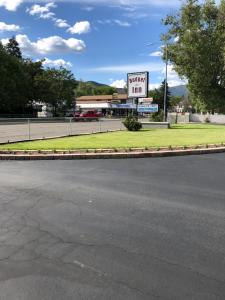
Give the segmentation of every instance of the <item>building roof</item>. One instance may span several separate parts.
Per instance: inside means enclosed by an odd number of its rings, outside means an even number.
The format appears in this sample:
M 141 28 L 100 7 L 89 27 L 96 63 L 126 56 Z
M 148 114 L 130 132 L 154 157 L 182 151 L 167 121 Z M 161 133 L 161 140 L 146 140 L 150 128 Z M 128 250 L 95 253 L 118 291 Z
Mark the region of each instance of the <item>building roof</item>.
M 127 94 L 115 94 L 113 95 L 102 95 L 86 96 L 82 96 L 76 99 L 78 101 L 103 101 L 120 100 L 126 100 L 127 98 Z

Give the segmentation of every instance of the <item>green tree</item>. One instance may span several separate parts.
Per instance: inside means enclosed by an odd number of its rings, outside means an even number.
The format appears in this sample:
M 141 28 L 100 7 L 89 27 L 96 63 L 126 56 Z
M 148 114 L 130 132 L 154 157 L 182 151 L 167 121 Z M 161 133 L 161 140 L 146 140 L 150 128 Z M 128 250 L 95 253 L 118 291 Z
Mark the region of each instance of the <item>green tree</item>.
M 115 93 L 116 93 L 117 89 L 116 91 L 116 88 L 109 86 L 99 86 L 101 87 L 97 87 L 93 90 L 93 94 L 96 95 L 111 95 Z
M 62 67 L 59 69 L 53 68 L 49 68 L 40 74 L 35 77 L 35 85 L 37 92 L 39 96 L 39 100 L 49 104 L 53 107 L 53 111 L 54 117 L 58 115 L 65 109 L 71 107 L 75 98 L 74 91 L 77 85 L 77 81 L 75 79 L 73 74 L 68 70 Z
M 0 82 L 0 113 L 6 114 L 17 113 L 15 114 L 27 113 L 28 111 L 33 109 L 33 103 L 39 101 L 45 102 L 51 104 L 54 110 L 54 115 L 57 115 L 61 111 L 71 106 L 74 100 L 74 89 L 76 88 L 77 84 L 73 74 L 69 71 L 63 68 L 57 69 L 44 69 L 42 65 L 43 61 L 34 62 L 30 59 L 22 59 L 21 51 L 18 44 L 13 37 L 5 47 L 0 42 L 0 75 L 1 73 Z
M 225 0 L 224 0 L 217 6 L 213 0 L 207 0 L 202 4 L 196 0 L 187 0 L 182 6 L 179 12 L 175 15 L 165 17 L 164 24 L 169 27 L 166 36 L 169 42 L 168 47 L 168 53 L 169 59 L 173 64 L 175 69 L 181 77 L 187 78 L 189 84 L 188 88 L 198 103 L 202 103 L 209 111 L 225 112 L 225 68 L 224 70 L 225 61 Z
M 88 83 L 84 82 L 85 81 L 80 80 L 77 86 L 76 91 L 76 97 L 91 95 L 93 95 L 93 86 Z
M 29 102 L 30 101 L 39 101 L 42 94 L 40 94 L 40 90 L 37 87 L 36 83 L 36 79 L 37 77 L 42 75 L 45 71 L 42 64 L 44 62 L 42 61 L 34 62 L 30 59 L 25 59 L 23 62 L 25 70 L 26 80 L 29 86 L 28 93 Z
M 22 59 L 22 54 L 18 43 L 15 38 L 16 37 L 12 37 L 6 45 L 5 47 L 8 54 L 9 54 L 18 58 L 18 59 Z
M 177 106 L 183 99 L 184 101 L 184 97 L 178 96 L 171 96 L 170 99 L 170 105 L 172 108 Z
M 28 91 L 29 87 L 27 82 L 25 73 L 24 66 L 21 60 L 14 56 L 9 54 L 4 47 L 0 43 L 0 75 L 1 73 L 0 82 L 0 111 L 3 113 L 15 113 L 19 111 L 24 112 L 28 99 Z
M 159 88 L 151 91 L 149 91 L 149 96 L 153 98 L 153 103 L 158 104 L 159 106 L 159 110 L 164 110 L 164 102 L 165 84 L 165 79 L 161 84 Z M 167 90 L 166 101 L 167 111 L 169 107 L 170 109 L 170 93 L 168 83 L 167 84 Z
M 0 42 L 0 51 L 5 51 L 5 49 L 1 41 Z
M 97 86 L 90 82 L 84 82 L 81 80 L 80 80 L 77 87 L 76 92 L 76 97 L 84 96 L 97 95 L 111 95 L 117 92 L 116 88 L 109 86 Z

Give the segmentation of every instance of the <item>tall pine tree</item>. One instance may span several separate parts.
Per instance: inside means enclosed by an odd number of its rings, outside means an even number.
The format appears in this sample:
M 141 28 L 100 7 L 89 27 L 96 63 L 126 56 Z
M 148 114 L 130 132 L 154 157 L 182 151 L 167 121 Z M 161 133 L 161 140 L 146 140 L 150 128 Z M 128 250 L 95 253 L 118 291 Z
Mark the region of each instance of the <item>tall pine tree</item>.
M 161 84 L 159 88 L 149 92 L 149 96 L 152 97 L 153 97 L 153 103 L 158 104 L 159 106 L 159 110 L 163 110 L 164 108 L 164 102 L 165 84 L 165 79 Z M 167 111 L 170 106 L 170 94 L 171 96 L 169 89 L 168 82 L 167 85 L 167 90 L 166 101 Z
M 9 42 L 7 43 L 5 48 L 6 48 L 7 53 L 18 58 L 18 59 L 22 59 L 22 54 L 20 49 L 19 44 L 16 40 L 15 37 L 11 37 L 13 38 L 9 39 Z

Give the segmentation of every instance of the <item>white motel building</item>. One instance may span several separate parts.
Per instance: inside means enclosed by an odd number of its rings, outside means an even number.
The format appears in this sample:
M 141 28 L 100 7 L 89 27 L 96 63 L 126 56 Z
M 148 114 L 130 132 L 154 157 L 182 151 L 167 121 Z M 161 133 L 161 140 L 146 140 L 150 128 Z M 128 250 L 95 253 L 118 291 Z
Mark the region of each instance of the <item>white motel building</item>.
M 76 99 L 76 110 L 79 111 L 96 110 L 103 113 L 103 115 L 113 115 L 117 116 L 122 115 L 126 115 L 134 109 L 137 107 L 133 104 L 133 100 L 128 98 L 127 94 L 114 94 L 112 95 L 102 95 L 86 96 L 82 96 Z

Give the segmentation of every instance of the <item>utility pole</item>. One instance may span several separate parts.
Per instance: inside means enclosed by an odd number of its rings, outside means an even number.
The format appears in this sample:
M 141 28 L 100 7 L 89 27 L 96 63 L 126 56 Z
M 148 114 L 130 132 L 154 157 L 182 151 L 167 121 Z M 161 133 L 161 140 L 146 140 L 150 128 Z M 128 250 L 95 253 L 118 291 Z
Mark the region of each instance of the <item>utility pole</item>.
M 166 69 L 165 72 L 165 79 L 164 96 L 164 105 L 163 112 L 164 110 L 163 119 L 165 123 L 167 120 L 167 91 L 168 75 L 168 44 L 166 40 L 165 42 L 165 46 L 164 44 L 165 52 Z M 147 44 L 147 46 L 151 46 L 156 44 L 159 42 L 155 43 L 150 42 L 150 43 Z
M 168 121 L 167 120 L 167 89 L 168 73 L 168 45 L 166 42 L 165 47 L 166 63 L 166 67 L 165 82 L 164 98 L 164 122 Z

